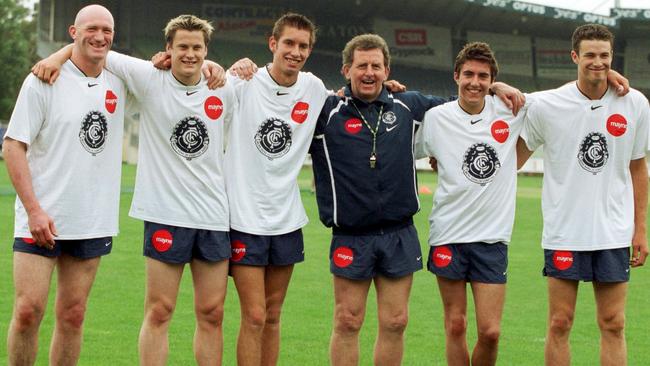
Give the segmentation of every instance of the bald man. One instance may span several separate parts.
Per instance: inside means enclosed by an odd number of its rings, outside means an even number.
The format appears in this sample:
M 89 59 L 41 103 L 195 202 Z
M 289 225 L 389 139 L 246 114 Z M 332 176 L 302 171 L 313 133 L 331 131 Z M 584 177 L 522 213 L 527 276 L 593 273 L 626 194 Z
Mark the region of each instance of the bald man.
M 57 83 L 49 86 L 30 74 L 24 81 L 4 139 L 3 150 L 9 174 L 17 193 L 13 250 L 14 264 L 15 304 L 8 337 L 9 365 L 33 365 L 36 359 L 39 326 L 45 309 L 53 270 L 57 267 L 56 322 L 49 357 L 50 365 L 76 365 L 80 353 L 83 323 L 87 300 L 102 256 L 111 252 L 113 238 L 118 232 L 118 222 L 124 106 L 126 101 L 126 90 L 119 78 L 103 69 L 105 58 L 113 42 L 114 24 L 112 14 L 103 6 L 91 5 L 80 10 L 68 32 L 74 41 L 72 56 L 63 66 Z

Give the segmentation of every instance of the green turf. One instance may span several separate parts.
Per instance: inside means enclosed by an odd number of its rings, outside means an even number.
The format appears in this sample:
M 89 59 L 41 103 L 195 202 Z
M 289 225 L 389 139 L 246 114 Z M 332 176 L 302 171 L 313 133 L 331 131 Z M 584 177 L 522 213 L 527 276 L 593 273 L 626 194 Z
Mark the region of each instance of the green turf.
M 80 365 L 137 365 L 137 338 L 143 311 L 144 269 L 141 248 L 142 223 L 127 216 L 134 178 L 134 167 L 125 165 L 121 208 L 121 234 L 116 238 L 113 253 L 103 260 L 89 304 L 85 328 L 85 338 Z M 546 318 L 546 281 L 541 277 L 542 253 L 539 243 L 541 232 L 541 214 L 540 203 L 541 179 L 537 177 L 521 177 L 519 181 L 516 222 L 509 255 L 509 278 L 507 298 L 503 319 L 499 359 L 499 365 L 542 365 Z M 332 283 L 328 268 L 328 250 L 330 233 L 319 223 L 314 195 L 309 192 L 310 172 L 305 169 L 299 178 L 303 199 L 311 222 L 305 229 L 306 261 L 296 267 L 284 308 L 280 365 L 326 365 L 333 306 Z M 444 340 L 441 303 L 433 275 L 425 271 L 416 273 L 410 303 L 410 319 L 406 337 L 405 365 L 444 365 Z M 0 256 L 0 364 L 6 364 L 6 335 L 12 307 L 11 241 L 14 196 L 5 171 L 4 164 L 0 164 Z M 650 326 L 650 300 L 647 290 L 650 280 L 648 269 L 633 269 L 627 307 L 627 338 L 630 365 L 650 365 L 647 330 Z M 595 322 L 593 292 L 588 284 L 582 284 L 579 292 L 578 309 L 571 340 L 574 365 L 594 365 L 598 363 L 598 332 Z M 189 272 L 186 271 L 170 332 L 170 365 L 194 365 L 191 345 L 193 330 L 192 293 Z M 239 318 L 237 296 L 231 281 L 226 302 L 224 365 L 235 365 L 235 344 Z M 376 305 L 371 291 L 366 321 L 361 336 L 361 365 L 372 364 L 372 350 L 376 329 Z M 53 320 L 51 305 L 41 326 L 38 365 L 47 365 L 47 350 L 51 335 Z M 431 208 L 432 195 L 422 195 L 422 210 L 415 218 L 423 248 L 426 254 L 427 216 Z M 420 183 L 434 190 L 436 178 L 432 173 L 420 173 Z M 469 304 L 469 343 L 473 343 L 476 337 L 472 304 Z

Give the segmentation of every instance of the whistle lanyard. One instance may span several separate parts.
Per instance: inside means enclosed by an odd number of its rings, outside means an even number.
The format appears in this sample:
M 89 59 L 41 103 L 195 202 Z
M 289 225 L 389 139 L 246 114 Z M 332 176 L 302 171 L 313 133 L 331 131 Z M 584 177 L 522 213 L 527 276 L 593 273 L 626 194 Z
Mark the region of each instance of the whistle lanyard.
M 383 113 L 383 104 L 381 107 L 378 116 L 377 122 L 374 130 L 365 118 L 356 105 L 353 100 L 351 103 L 354 107 L 357 112 L 360 116 L 363 122 L 368 128 L 372 136 L 372 151 L 369 160 L 370 168 L 373 169 L 376 167 L 377 158 L 376 149 L 376 143 L 377 135 Z

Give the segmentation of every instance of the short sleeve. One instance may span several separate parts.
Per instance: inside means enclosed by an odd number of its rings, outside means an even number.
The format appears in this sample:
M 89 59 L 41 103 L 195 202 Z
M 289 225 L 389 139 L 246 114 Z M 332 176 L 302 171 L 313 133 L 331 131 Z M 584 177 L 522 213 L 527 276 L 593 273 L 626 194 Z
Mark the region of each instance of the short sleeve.
M 23 142 L 29 145 L 36 139 L 44 123 L 47 113 L 46 88 L 53 88 L 39 80 L 30 74 L 25 80 L 22 86 L 13 111 L 5 137 L 8 137 L 15 140 Z

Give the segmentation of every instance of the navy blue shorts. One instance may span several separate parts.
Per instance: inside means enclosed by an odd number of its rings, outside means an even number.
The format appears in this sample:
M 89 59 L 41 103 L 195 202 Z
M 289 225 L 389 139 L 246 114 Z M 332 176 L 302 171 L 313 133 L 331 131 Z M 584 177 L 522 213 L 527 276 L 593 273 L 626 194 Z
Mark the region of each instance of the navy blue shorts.
M 230 235 L 231 261 L 231 265 L 237 264 L 258 266 L 277 265 L 290 265 L 304 261 L 304 245 L 302 231 L 301 229 L 285 234 L 268 236 L 251 234 L 241 232 L 231 229 Z
M 628 282 L 630 277 L 630 247 L 624 248 L 610 249 L 591 251 L 574 251 L 544 250 L 545 260 L 545 264 L 542 272 L 544 276 L 577 281 L 612 282 Z
M 480 242 L 475 243 L 467 243 L 438 246 L 431 247 L 428 262 L 428 270 L 438 276 L 455 280 L 464 280 L 468 282 L 477 282 L 495 284 L 505 284 L 507 280 L 507 272 L 508 260 L 507 253 L 508 249 L 507 245 L 501 242 L 491 244 Z
M 420 245 L 415 227 L 411 224 L 400 228 L 364 235 L 351 235 L 339 233 L 333 234 L 330 250 L 330 270 L 332 274 L 354 280 L 364 280 L 373 278 L 379 274 L 388 277 L 396 278 L 405 276 L 422 269 L 422 255 Z
M 36 245 L 33 239 L 29 238 L 14 238 L 13 251 L 39 255 L 47 257 L 59 257 L 64 253 L 73 257 L 84 259 L 94 258 L 106 255 L 110 253 L 112 249 L 112 237 L 104 237 L 99 238 L 72 240 L 55 240 L 55 244 L 52 250 Z
M 230 257 L 230 251 L 229 236 L 228 232 L 199 229 L 187 228 L 144 221 L 144 246 L 143 251 L 144 256 L 163 262 L 168 263 L 179 264 L 188 263 L 195 259 L 211 262 L 215 262 L 226 260 Z

